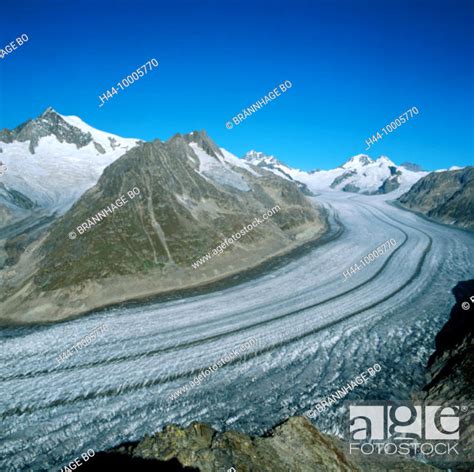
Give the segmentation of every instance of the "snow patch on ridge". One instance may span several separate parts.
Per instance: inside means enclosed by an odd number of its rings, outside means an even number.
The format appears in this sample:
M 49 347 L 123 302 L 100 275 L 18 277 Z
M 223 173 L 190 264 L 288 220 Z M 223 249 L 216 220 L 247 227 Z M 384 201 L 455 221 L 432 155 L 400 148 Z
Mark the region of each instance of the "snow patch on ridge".
M 193 150 L 199 160 L 199 169 L 198 173 L 209 180 L 219 184 L 229 186 L 241 191 L 249 191 L 250 188 L 242 176 L 231 169 L 230 164 L 226 164 L 225 157 L 221 159 L 208 155 L 196 142 L 191 142 L 189 145 Z
M 239 158 L 223 148 L 219 148 L 222 153 L 225 161 L 230 164 L 243 169 L 249 172 L 255 176 L 260 178 L 260 174 L 259 174 L 245 161 Z
M 107 151 L 113 152 L 117 147 L 121 147 L 127 150 L 138 144 L 141 140 L 130 138 L 124 138 L 117 135 L 105 132 L 94 128 L 89 125 L 76 116 L 68 116 L 60 115 L 66 122 L 72 126 L 77 128 L 86 133 L 88 132 L 92 135 L 93 141 L 101 145 Z M 116 143 L 113 147 L 111 144 L 111 140 Z

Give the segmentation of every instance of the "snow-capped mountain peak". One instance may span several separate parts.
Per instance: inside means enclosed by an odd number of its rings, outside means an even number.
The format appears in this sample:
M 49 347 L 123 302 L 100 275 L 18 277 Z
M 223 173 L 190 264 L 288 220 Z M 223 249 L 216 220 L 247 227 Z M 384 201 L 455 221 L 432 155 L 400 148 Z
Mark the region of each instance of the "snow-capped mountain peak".
M 244 155 L 243 159 L 249 162 L 254 165 L 266 164 L 270 164 L 275 165 L 281 164 L 275 157 L 271 155 L 267 155 L 262 152 L 259 152 L 254 150 L 250 150 Z
M 341 167 L 345 169 L 355 169 L 363 167 L 368 165 L 374 162 L 368 155 L 363 154 L 359 154 L 359 155 L 354 156 L 351 158 L 344 164 Z
M 392 160 L 385 156 L 381 156 L 374 161 L 374 162 L 378 164 L 379 167 L 384 166 L 392 166 L 397 167 L 395 163 Z
M 65 143 L 74 144 L 78 150 L 92 143 L 98 153 L 105 154 L 109 151 L 113 151 L 118 147 L 129 148 L 137 143 L 138 140 L 123 138 L 113 134 L 103 132 L 88 125 L 79 118 L 75 116 L 64 116 L 55 111 L 52 107 L 48 107 L 43 113 L 36 118 L 28 120 L 12 130 L 3 130 L 0 134 L 0 142 L 10 143 L 14 141 L 23 142 L 29 142 L 29 150 L 31 154 L 35 154 L 38 146 L 42 138 L 53 137 L 60 143 Z
M 60 115 L 51 107 L 47 107 L 43 113 L 38 117 L 41 118 L 48 118 L 49 116 L 58 115 Z
M 379 167 L 386 166 L 392 166 L 396 167 L 396 164 L 387 157 L 385 156 L 381 156 L 375 160 L 371 159 L 368 155 L 363 154 L 359 154 L 349 159 L 346 163 L 341 166 L 344 169 L 348 169 L 357 170 L 371 165 L 375 165 Z
M 9 169 L 2 179 L 6 191 L 0 195 L 0 202 L 10 206 L 11 189 L 20 193 L 38 207 L 54 211 L 64 212 L 82 193 L 95 184 L 106 167 L 140 142 L 136 139 L 124 138 L 95 129 L 74 116 L 63 116 L 50 107 L 36 118 L 28 120 L 12 130 L 6 129 L 0 132 L 0 153 L 2 161 Z
M 284 178 L 288 180 L 295 180 L 292 174 L 300 172 L 296 169 L 293 169 L 280 161 L 271 155 L 267 155 L 262 152 L 258 152 L 252 149 L 243 156 L 243 160 L 257 167 L 266 169 L 270 170 L 279 176 Z

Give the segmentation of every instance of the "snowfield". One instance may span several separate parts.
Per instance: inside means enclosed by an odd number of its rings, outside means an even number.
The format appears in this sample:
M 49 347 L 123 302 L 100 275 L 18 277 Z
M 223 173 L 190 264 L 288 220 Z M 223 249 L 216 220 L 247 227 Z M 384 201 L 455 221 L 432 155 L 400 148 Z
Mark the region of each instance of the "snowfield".
M 242 175 L 234 171 L 228 161 L 230 153 L 227 153 L 227 160 L 223 158 L 219 159 L 206 153 L 196 142 L 191 142 L 190 146 L 193 150 L 199 161 L 199 169 L 198 173 L 208 180 L 216 182 L 222 185 L 227 185 L 241 191 L 249 191 L 250 188 Z M 233 161 L 232 165 L 236 165 Z

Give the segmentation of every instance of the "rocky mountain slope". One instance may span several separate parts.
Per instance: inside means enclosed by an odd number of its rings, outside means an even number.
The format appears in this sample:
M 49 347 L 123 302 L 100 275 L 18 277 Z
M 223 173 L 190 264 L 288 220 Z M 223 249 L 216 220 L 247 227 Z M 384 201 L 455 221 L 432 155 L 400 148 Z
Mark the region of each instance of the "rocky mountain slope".
M 430 174 L 419 181 L 406 193 L 399 197 L 398 202 L 406 208 L 423 214 L 428 217 L 446 224 L 450 224 L 469 229 L 474 229 L 474 167 L 467 167 L 459 170 L 436 172 Z
M 267 156 L 261 152 L 251 151 L 244 156 L 245 160 L 259 167 L 267 169 L 284 178 L 305 184 L 313 192 L 335 190 L 367 194 L 385 194 L 397 189 L 408 189 L 418 180 L 428 174 L 413 164 L 406 164 L 399 167 L 386 157 L 382 156 L 375 160 L 366 155 L 362 154 L 353 157 L 340 167 L 329 170 L 318 170 L 307 172 L 294 169 L 282 163 L 272 156 Z
M 0 301 L 0 310 L 5 320 L 26 322 L 62 319 L 107 304 L 203 284 L 252 267 L 273 256 L 290 250 L 321 235 L 327 227 L 323 213 L 312 205 L 294 183 L 244 162 L 212 142 L 205 132 L 194 132 L 186 135 L 177 134 L 166 142 L 158 140 L 137 145 L 107 167 L 96 184 L 91 188 L 33 244 L 32 252 L 23 254 L 15 266 L 16 274 Z M 278 211 L 224 251 L 195 270 L 190 265 L 272 208 L 277 207 Z M 132 188 L 139 193 L 130 198 Z M 121 196 L 127 201 L 119 204 Z M 101 219 L 94 219 L 102 211 Z M 110 211 L 102 218 L 107 207 Z

